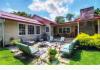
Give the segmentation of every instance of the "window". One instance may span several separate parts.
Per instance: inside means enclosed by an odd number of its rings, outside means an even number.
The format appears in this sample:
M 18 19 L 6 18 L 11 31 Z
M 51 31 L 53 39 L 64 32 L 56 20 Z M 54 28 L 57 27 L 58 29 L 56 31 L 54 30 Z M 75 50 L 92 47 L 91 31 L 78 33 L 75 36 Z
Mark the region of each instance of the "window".
M 36 26 L 36 34 L 40 34 L 40 26 Z
M 59 33 L 62 33 L 63 31 L 63 29 L 61 28 L 59 28 Z
M 26 34 L 25 29 L 25 24 L 19 24 L 19 35 L 25 35 Z
M 46 26 L 45 30 L 46 28 L 46 32 L 49 32 L 49 27 Z
M 63 33 L 70 33 L 71 32 L 71 28 L 69 27 L 65 27 L 67 28 L 63 28 Z
M 30 25 L 28 25 L 28 34 L 34 34 L 34 26 Z

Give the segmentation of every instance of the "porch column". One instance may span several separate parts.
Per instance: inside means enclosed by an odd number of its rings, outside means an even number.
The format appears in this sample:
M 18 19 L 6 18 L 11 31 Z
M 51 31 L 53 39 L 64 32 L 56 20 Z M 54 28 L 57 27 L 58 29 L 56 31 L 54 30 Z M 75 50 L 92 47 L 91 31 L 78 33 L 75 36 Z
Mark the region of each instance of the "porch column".
M 77 31 L 79 35 L 79 22 L 78 20 L 77 25 L 78 28 Z
M 5 33 L 4 35 L 5 31 L 4 33 L 5 29 L 4 25 L 5 19 L 3 19 L 2 26 L 2 30 L 3 42 L 3 48 L 5 45 Z
M 100 20 L 98 18 L 98 33 L 100 33 Z

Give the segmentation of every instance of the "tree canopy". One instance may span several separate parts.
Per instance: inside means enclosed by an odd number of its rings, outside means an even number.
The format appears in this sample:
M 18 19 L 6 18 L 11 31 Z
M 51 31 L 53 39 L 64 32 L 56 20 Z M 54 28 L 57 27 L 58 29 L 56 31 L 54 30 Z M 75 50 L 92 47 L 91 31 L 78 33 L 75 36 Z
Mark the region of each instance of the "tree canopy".
M 62 24 L 66 21 L 65 20 L 63 16 L 57 16 L 55 19 L 55 20 L 58 24 Z
M 95 9 L 95 13 L 94 11 L 95 15 L 96 15 L 100 16 L 100 8 Z
M 72 21 L 72 18 L 74 18 L 74 14 L 70 13 L 69 12 L 66 16 L 66 18 L 68 21 Z
M 12 13 L 20 16 L 28 17 L 32 17 L 31 14 L 29 14 L 25 12 L 17 11 L 19 12 L 14 12 Z

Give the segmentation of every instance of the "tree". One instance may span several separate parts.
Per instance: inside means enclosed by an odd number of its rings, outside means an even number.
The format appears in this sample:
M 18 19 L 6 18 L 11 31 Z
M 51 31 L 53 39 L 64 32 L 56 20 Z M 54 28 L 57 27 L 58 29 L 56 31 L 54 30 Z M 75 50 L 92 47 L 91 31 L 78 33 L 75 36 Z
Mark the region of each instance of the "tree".
M 95 13 L 94 11 L 95 15 L 96 15 L 100 16 L 100 8 L 95 9 Z
M 55 21 L 59 24 L 61 24 L 65 22 L 65 20 L 63 16 L 57 16 L 55 19 Z
M 74 18 L 74 14 L 70 13 L 69 12 L 66 16 L 66 19 L 69 21 L 73 20 L 71 19 Z
M 17 11 L 19 12 L 14 12 L 12 13 L 20 16 L 28 17 L 32 17 L 30 16 L 32 15 L 25 12 L 23 12 Z

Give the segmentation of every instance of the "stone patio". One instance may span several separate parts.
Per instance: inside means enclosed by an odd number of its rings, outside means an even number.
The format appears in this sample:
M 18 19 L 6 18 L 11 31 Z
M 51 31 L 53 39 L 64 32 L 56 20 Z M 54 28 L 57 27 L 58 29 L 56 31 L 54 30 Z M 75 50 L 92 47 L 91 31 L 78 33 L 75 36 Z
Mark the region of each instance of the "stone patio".
M 33 44 L 35 45 L 31 47 L 35 47 L 34 46 L 36 47 L 36 45 L 39 49 L 39 51 L 43 50 L 47 52 L 45 53 L 38 58 L 32 60 L 29 64 L 34 65 L 32 64 L 37 65 L 49 65 L 47 64 L 48 58 L 48 48 L 58 46 L 56 48 L 58 52 L 60 51 L 58 50 L 62 47 L 64 46 L 62 45 L 60 45 L 60 44 L 56 42 L 52 42 L 52 43 L 47 42 L 48 46 L 42 47 L 40 47 L 41 42 L 40 42 L 36 44 Z M 62 58 L 60 54 L 61 53 L 58 53 L 57 56 L 57 57 L 60 62 L 59 66 L 60 65 L 70 64 L 69 63 L 70 60 L 66 58 Z M 22 53 L 19 49 L 14 46 L 12 46 L 8 48 L 12 51 L 10 52 L 12 52 L 16 55 L 20 54 L 21 53 Z M 66 41 L 66 43 L 70 43 L 73 39 L 71 38 L 67 38 Z M 43 45 L 43 42 L 42 43 Z M 46 42 L 45 41 L 45 43 L 46 43 Z

